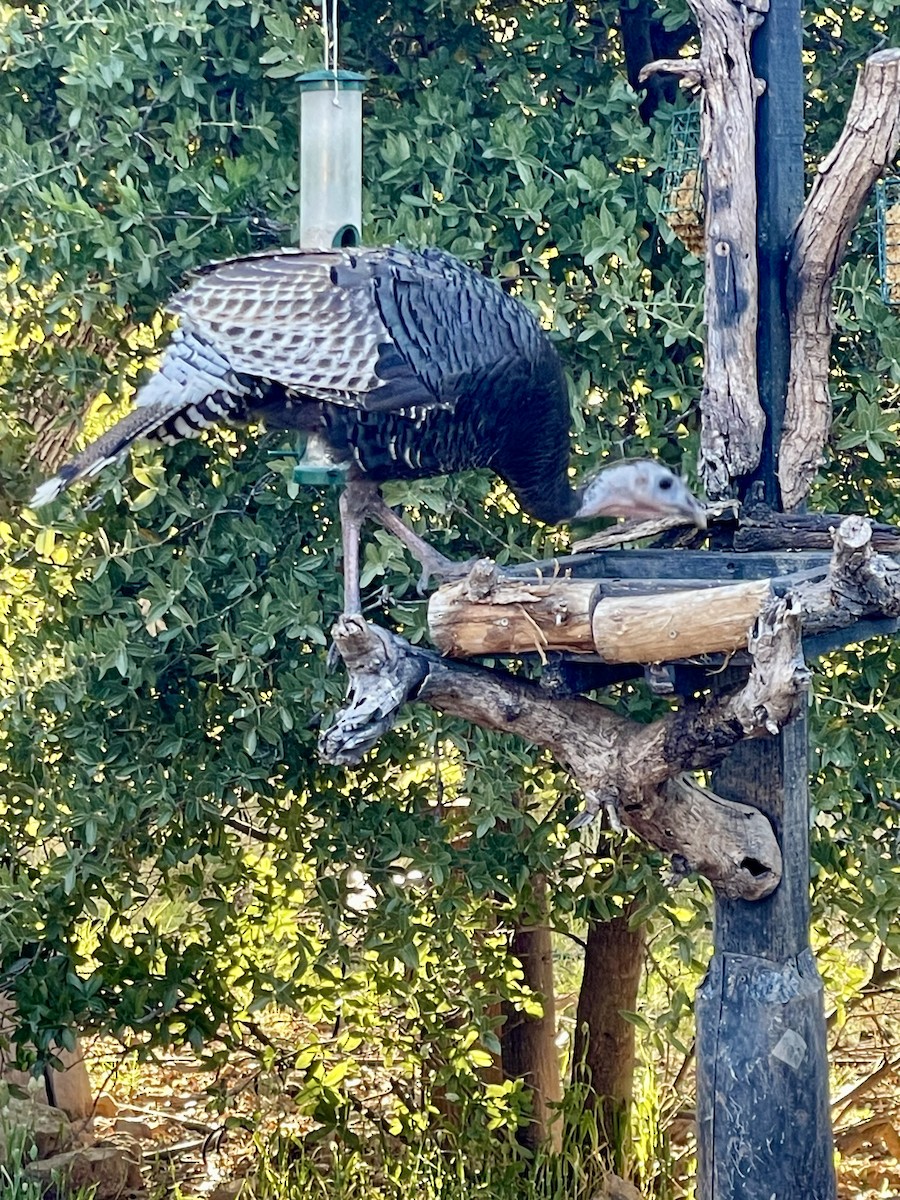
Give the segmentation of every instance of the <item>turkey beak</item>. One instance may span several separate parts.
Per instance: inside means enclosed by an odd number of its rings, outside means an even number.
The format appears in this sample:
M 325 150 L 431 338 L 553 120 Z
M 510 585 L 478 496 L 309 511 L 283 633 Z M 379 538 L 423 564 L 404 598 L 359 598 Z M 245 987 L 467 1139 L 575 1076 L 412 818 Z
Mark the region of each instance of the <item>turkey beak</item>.
M 705 506 L 699 501 L 688 491 L 684 504 L 681 509 L 681 513 L 698 529 L 702 531 L 706 531 L 708 527 L 708 521 Z

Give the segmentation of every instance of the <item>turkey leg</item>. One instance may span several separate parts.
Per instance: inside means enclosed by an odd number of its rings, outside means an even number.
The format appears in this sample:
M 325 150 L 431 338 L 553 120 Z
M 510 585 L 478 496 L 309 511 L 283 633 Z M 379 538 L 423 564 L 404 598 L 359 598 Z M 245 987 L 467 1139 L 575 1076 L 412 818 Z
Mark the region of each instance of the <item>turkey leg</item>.
M 347 484 L 340 500 L 344 562 L 344 614 L 361 614 L 361 603 L 359 583 L 359 560 L 360 528 L 367 518 L 375 520 L 398 538 L 423 567 L 418 586 L 423 592 L 432 576 L 443 581 L 462 578 L 467 575 L 475 560 L 471 559 L 461 563 L 448 558 L 430 545 L 413 530 L 384 502 L 377 484 L 366 480 L 351 480 Z
M 344 593 L 343 612 L 345 616 L 362 615 L 359 575 L 360 530 L 368 511 L 369 498 L 367 493 L 371 485 L 357 482 L 349 482 L 340 496 L 339 504 L 342 538 Z

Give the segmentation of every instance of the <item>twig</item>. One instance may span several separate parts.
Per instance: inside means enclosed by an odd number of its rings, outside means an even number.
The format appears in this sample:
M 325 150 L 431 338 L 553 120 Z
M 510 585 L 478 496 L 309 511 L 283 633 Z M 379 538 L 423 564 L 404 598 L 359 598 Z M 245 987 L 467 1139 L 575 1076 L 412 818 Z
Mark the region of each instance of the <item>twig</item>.
M 881 1082 L 896 1073 L 900 1065 L 900 1057 L 889 1059 L 885 1057 L 880 1065 L 857 1083 L 839 1093 L 832 1101 L 832 1107 L 835 1114 L 834 1119 L 835 1124 L 844 1118 L 857 1104 L 860 1098 L 866 1095 Z

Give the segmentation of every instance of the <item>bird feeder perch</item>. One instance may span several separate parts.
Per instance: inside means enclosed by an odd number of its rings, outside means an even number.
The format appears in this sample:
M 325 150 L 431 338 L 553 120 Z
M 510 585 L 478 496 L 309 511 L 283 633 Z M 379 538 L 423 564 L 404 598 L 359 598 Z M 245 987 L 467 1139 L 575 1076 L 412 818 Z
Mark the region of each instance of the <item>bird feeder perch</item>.
M 300 93 L 300 245 L 304 248 L 320 249 L 355 246 L 360 243 L 362 203 L 362 98 L 366 77 L 355 72 L 318 70 L 299 77 Z

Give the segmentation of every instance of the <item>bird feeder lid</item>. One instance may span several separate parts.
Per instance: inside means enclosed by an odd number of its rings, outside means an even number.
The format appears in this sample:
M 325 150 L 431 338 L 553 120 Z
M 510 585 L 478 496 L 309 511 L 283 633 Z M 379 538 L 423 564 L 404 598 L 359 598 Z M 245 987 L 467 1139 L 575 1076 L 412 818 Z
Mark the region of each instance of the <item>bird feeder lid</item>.
M 298 77 L 297 82 L 300 88 L 301 94 L 307 92 L 332 89 L 337 85 L 338 91 L 364 91 L 368 76 L 364 74 L 342 70 L 336 72 L 322 69 L 308 72 Z

